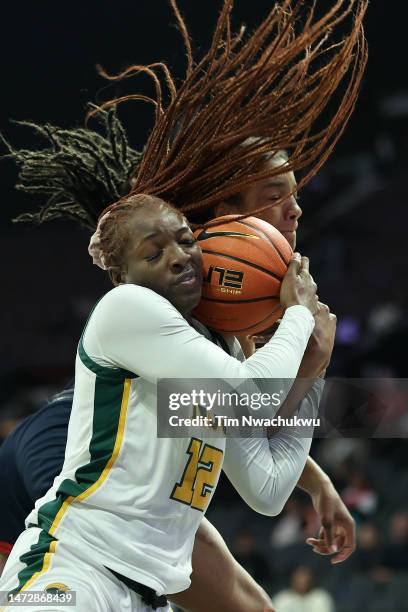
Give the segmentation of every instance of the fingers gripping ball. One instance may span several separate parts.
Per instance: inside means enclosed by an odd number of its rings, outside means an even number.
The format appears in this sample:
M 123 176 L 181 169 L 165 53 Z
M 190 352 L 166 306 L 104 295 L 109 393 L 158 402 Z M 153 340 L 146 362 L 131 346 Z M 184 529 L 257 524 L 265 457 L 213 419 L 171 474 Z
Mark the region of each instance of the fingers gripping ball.
M 201 301 L 193 313 L 195 317 L 207 326 L 217 331 L 231 333 L 252 335 L 264 331 L 283 315 L 279 299 L 281 284 L 292 255 L 292 249 L 283 235 L 275 228 L 268 223 L 255 217 L 248 217 L 240 221 L 235 221 L 236 215 L 227 215 L 216 220 L 225 219 L 225 223 L 204 229 L 196 230 L 195 235 L 203 252 L 203 271 L 204 279 Z

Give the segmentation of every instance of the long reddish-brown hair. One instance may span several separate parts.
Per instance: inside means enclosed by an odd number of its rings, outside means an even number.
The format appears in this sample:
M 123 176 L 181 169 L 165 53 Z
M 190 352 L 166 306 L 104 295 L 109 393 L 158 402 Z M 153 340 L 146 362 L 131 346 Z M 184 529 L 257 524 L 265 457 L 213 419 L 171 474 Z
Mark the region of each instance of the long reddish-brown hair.
M 188 31 L 175 0 L 170 1 L 186 46 L 187 68 L 183 82 L 178 87 L 165 63 L 132 66 L 113 77 L 100 70 L 107 79 L 119 80 L 142 74 L 150 75 L 155 87 L 155 97 L 138 94 L 125 95 L 105 103 L 102 108 L 133 100 L 142 100 L 155 105 L 155 123 L 133 178 L 131 192 L 154 195 L 170 202 L 189 216 L 210 209 L 217 203 L 237 194 L 249 185 L 261 179 L 282 173 L 282 165 L 266 169 L 264 164 L 265 154 L 283 149 L 289 151 L 285 171 L 304 171 L 298 189 L 308 182 L 326 161 L 344 130 L 355 106 L 367 59 L 367 47 L 363 29 L 363 19 L 369 0 L 336 0 L 331 8 L 320 18 L 315 17 L 315 0 L 309 9 L 300 1 L 283 0 L 274 3 L 273 8 L 253 33 L 247 36 L 243 27 L 236 33 L 232 33 L 230 21 L 233 0 L 224 0 L 208 52 L 198 61 L 194 60 Z M 349 21 L 348 33 L 343 33 Z M 338 37 L 339 26 L 343 34 Z

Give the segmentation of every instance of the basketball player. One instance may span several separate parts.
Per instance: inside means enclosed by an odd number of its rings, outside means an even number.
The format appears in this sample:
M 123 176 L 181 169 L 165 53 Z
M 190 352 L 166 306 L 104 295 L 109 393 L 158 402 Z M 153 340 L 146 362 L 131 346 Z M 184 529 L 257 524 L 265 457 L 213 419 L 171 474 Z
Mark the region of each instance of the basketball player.
M 19 537 L 11 553 L 0 582 L 1 590 L 19 593 L 31 587 L 42 592 L 60 580 L 78 594 L 78 610 L 147 610 L 146 606 L 168 608 L 162 594 L 181 591 L 189 585 L 190 559 L 196 529 L 211 497 L 223 462 L 225 439 L 156 439 L 156 381 L 162 378 L 251 378 L 292 378 L 296 376 L 314 324 L 313 314 L 317 312 L 316 286 L 309 274 L 307 259 L 295 254 L 282 285 L 281 300 L 285 314 L 276 336 L 242 364 L 189 326 L 190 314 L 201 298 L 202 268 L 201 252 L 183 216 L 157 197 L 132 195 L 110 207 L 100 220 L 98 227 L 97 255 L 116 286 L 97 303 L 89 318 L 78 347 L 74 400 L 70 420 L 64 465 L 51 490 L 39 501 L 27 520 L 28 529 Z M 294 463 L 309 450 L 310 440 L 298 439 L 288 446 L 285 462 Z M 261 463 L 248 461 L 249 481 L 265 488 L 265 468 Z M 226 470 L 239 491 L 241 474 L 236 473 L 233 463 Z M 269 446 L 265 440 L 250 440 L 250 446 Z M 325 309 L 325 326 L 334 320 Z M 249 439 L 242 439 L 242 449 L 246 448 Z M 24 610 L 35 610 L 36 606 L 27 605 Z
M 1 487 L 9 503 L 1 508 L 0 530 L 4 553 L 8 553 L 13 543 L 23 528 L 24 520 L 37 499 L 43 495 L 61 469 L 65 447 L 66 431 L 72 403 L 72 390 L 66 390 L 40 411 L 21 424 L 0 449 L 0 464 L 8 467 L 0 472 Z M 95 194 L 109 198 L 109 182 L 104 183 L 96 174 L 92 187 L 84 180 L 91 174 L 92 166 L 97 159 L 101 177 L 114 177 L 114 150 L 127 150 L 129 159 L 137 159 L 137 153 L 131 150 L 124 140 L 125 134 L 113 110 L 101 116 L 110 127 L 109 138 L 104 138 L 90 130 L 60 130 L 56 127 L 42 130 L 54 140 L 48 150 L 26 152 L 31 160 L 20 158 L 23 171 L 19 178 L 24 186 L 24 176 L 29 176 L 29 184 L 44 180 L 48 169 L 52 167 L 57 184 L 47 183 L 48 193 L 55 192 L 65 184 L 64 199 L 71 198 L 69 177 L 74 176 L 77 201 L 91 203 L 95 211 L 98 206 Z M 272 605 L 266 594 L 234 560 L 217 531 L 204 519 L 197 533 L 193 555 L 192 586 L 184 593 L 171 596 L 173 600 L 185 609 L 200 610 L 207 606 L 220 610 L 255 610 Z M 331 352 L 333 339 L 325 326 L 321 326 L 320 337 L 308 346 L 302 364 L 305 376 L 317 376 L 327 364 L 321 357 L 326 353 L 326 362 Z M 274 222 L 279 229 L 286 230 L 289 222 L 294 223 L 301 213 L 294 197 L 290 195 L 293 177 L 285 174 L 281 178 L 286 187 L 279 186 L 273 197 L 288 196 L 281 202 L 273 205 Z M 328 510 L 335 509 L 335 528 L 342 526 L 341 501 L 328 479 L 322 478 L 323 482 L 313 494 L 314 498 L 321 498 Z M 278 499 L 282 499 L 280 489 L 289 485 L 276 478 Z M 129 163 L 123 165 L 120 182 L 125 184 Z M 276 500 L 268 500 L 271 510 L 276 507 L 275 514 L 280 510 L 275 506 Z M 217 567 L 224 577 L 222 584 L 217 578 L 218 572 L 213 569 Z M 80 141 L 89 153 L 89 158 L 77 145 Z M 64 166 L 64 159 L 69 160 L 69 171 Z M 82 160 L 73 166 L 72 159 Z M 250 200 L 254 208 L 259 202 Z M 317 502 L 316 509 L 321 510 Z
M 287 0 L 274 4 L 266 20 L 245 40 L 244 29 L 233 34 L 230 21 L 232 0 L 224 1 L 209 50 L 195 63 L 187 27 L 177 7 L 176 0 L 170 0 L 186 47 L 187 69 L 183 82 L 177 87 L 167 67 L 161 63 L 148 66 L 132 65 L 114 78 L 101 71 L 106 78 L 117 81 L 145 73 L 154 81 L 156 96 L 148 101 L 156 107 L 156 120 L 132 182 L 132 189 L 167 198 L 193 221 L 201 222 L 223 212 L 237 212 L 242 215 L 266 216 L 294 243 L 299 211 L 292 202 L 296 189 L 291 172 L 303 170 L 299 189 L 319 170 L 343 132 L 354 108 L 367 59 L 367 51 L 362 22 L 368 2 L 337 0 L 320 19 L 316 19 L 313 5 Z M 323 522 L 319 537 L 308 541 L 319 554 L 334 553 L 332 563 L 344 561 L 356 547 L 354 522 L 328 478 L 310 458 L 299 484 L 309 492 Z M 144 99 L 138 93 L 110 101 L 104 107 L 126 101 Z M 281 149 L 289 149 L 289 156 L 280 163 L 271 161 Z M 163 91 L 160 80 L 161 70 L 165 73 L 167 90 Z M 344 27 L 349 19 L 350 32 L 344 37 Z M 292 188 L 289 193 L 282 183 L 288 181 Z M 322 121 L 322 112 L 325 108 L 327 121 Z M 336 41 L 336 30 L 341 23 L 341 30 Z
M 261 108 L 259 96 L 267 93 L 266 87 L 260 88 L 252 97 L 247 87 L 241 90 L 253 105 L 253 112 L 234 113 L 234 107 L 229 107 L 229 121 L 225 122 L 218 112 L 214 112 L 216 96 L 210 95 L 214 106 L 208 105 L 203 108 L 194 107 L 194 100 L 183 98 L 184 105 L 177 100 L 178 115 L 172 111 L 173 128 L 168 131 L 174 134 L 174 125 L 179 126 L 180 116 L 183 130 L 179 131 L 177 139 L 177 146 L 182 148 L 183 155 L 178 156 L 179 165 L 172 168 L 173 184 L 178 186 L 171 199 L 182 206 L 187 201 L 199 202 L 199 206 L 194 205 L 195 210 L 209 208 L 218 200 L 228 200 L 227 196 L 240 191 L 270 174 L 271 178 L 282 173 L 282 169 L 271 172 L 259 167 L 254 174 L 251 163 L 259 161 L 260 154 L 269 151 L 275 151 L 281 147 L 285 138 L 279 128 L 280 115 L 276 112 L 283 103 L 283 95 L 289 95 L 298 100 L 298 105 L 293 105 L 292 110 L 287 112 L 285 117 L 288 130 L 298 135 L 302 129 L 301 124 L 309 130 L 312 120 L 318 116 L 311 104 L 301 118 L 299 114 L 303 92 L 307 92 L 307 82 L 320 82 L 313 95 L 308 94 L 302 101 L 317 102 L 315 107 L 321 109 L 322 100 L 328 100 L 337 87 L 336 78 L 326 79 L 327 75 L 338 65 L 342 65 L 342 75 L 346 72 L 353 58 L 355 70 L 335 118 L 320 135 L 319 146 L 313 146 L 317 139 L 308 133 L 303 141 L 303 147 L 298 147 L 284 169 L 301 168 L 317 158 L 332 137 L 334 142 L 337 138 L 336 130 L 341 126 L 340 133 L 353 106 L 365 61 L 365 50 L 364 41 L 361 37 L 361 21 L 365 8 L 365 3 L 349 2 L 342 14 L 340 10 L 345 2 L 337 2 L 335 6 L 325 17 L 319 26 L 302 33 L 303 38 L 291 39 L 291 31 L 293 20 L 289 3 L 285 2 L 281 13 L 277 7 L 274 15 L 270 16 L 251 39 L 251 45 L 245 48 L 246 61 L 250 62 L 259 48 L 259 37 L 268 35 L 276 25 L 287 32 L 288 36 L 280 36 L 279 43 L 273 46 L 277 55 L 284 49 L 292 59 L 310 43 L 317 42 L 320 36 L 322 40 L 333 23 L 341 21 L 353 4 L 358 4 L 356 14 L 355 26 L 349 37 L 344 38 L 338 49 L 338 54 L 324 66 L 318 77 L 308 74 L 307 63 L 312 61 L 313 53 L 308 55 L 306 59 L 299 62 L 298 67 L 303 69 L 299 75 L 303 79 L 291 81 L 297 86 L 291 90 L 277 87 L 266 101 L 270 107 L 262 106 L 269 123 L 264 123 L 259 132 L 267 134 L 267 138 L 258 142 L 243 154 L 230 158 L 230 164 L 224 164 L 222 168 L 215 163 L 230 150 L 236 150 L 236 145 L 244 140 L 249 134 L 258 132 L 256 119 L 259 115 L 257 109 Z M 333 523 L 347 532 L 348 541 L 352 540 L 353 527 L 352 523 L 331 484 L 314 466 L 303 475 L 303 486 L 308 487 L 313 494 L 316 507 L 323 518 L 323 523 L 327 528 L 327 542 L 320 542 L 321 546 L 328 543 Z M 141 171 L 138 176 L 139 184 L 142 179 L 146 182 L 146 167 L 155 170 L 154 186 L 162 191 L 167 182 L 163 180 L 163 175 L 157 174 L 157 163 L 159 159 L 163 169 L 167 171 L 166 163 L 162 164 L 163 158 L 156 144 L 161 141 L 155 129 L 152 133 L 152 137 L 149 142 Z M 194 153 L 206 152 L 206 157 L 197 160 L 189 167 L 197 174 L 193 176 L 185 172 L 185 160 L 192 159 L 186 153 L 187 132 L 191 129 L 188 117 L 193 117 L 197 128 L 191 131 L 191 137 L 195 138 Z M 71 217 L 77 215 L 84 224 L 90 226 L 90 209 L 75 206 L 75 198 L 69 213 Z M 235 130 L 235 140 L 225 138 L 221 145 L 220 121 L 226 127 Z M 214 39 L 213 45 L 207 58 L 214 58 L 218 43 L 223 43 L 221 34 L 222 28 L 217 28 L 218 40 Z M 53 204 L 47 207 L 47 215 L 51 217 L 58 214 L 58 198 L 54 198 Z M 225 26 L 230 4 L 226 2 L 220 20 L 221 25 Z M 211 90 L 211 74 L 202 70 L 207 82 L 207 91 Z M 174 150 L 166 144 L 165 149 L 170 163 Z M 225 74 L 229 72 L 229 58 L 225 52 L 224 59 Z M 264 86 L 268 81 L 266 73 L 259 72 L 259 76 Z M 217 88 L 224 101 L 228 102 L 225 90 L 221 87 Z M 309 148 L 308 155 L 303 155 L 304 143 L 313 143 Z M 232 173 L 233 167 L 240 163 L 245 170 Z M 207 147 L 197 145 L 197 136 L 201 136 Z M 219 139 L 211 151 L 211 136 Z M 204 171 L 210 167 L 217 168 L 210 176 Z M 241 77 L 247 70 L 247 64 L 242 63 Z M 332 147 L 333 142 L 325 151 L 323 158 L 327 157 Z M 242 40 L 238 37 L 231 41 L 234 47 Z M 338 560 L 346 557 L 350 551 L 345 549 Z M 156 126 L 162 130 L 169 126 L 162 122 Z M 180 172 L 184 163 L 184 182 L 180 179 Z M 324 44 L 316 47 L 323 56 Z M 212 61 L 211 67 L 218 70 L 219 65 Z M 194 85 L 191 70 L 189 71 L 190 84 Z M 358 44 L 356 55 L 349 53 Z M 313 172 L 318 168 L 320 162 L 314 165 Z M 184 83 L 183 90 L 189 94 L 188 89 Z M 235 105 L 240 108 L 238 96 Z M 221 78 L 217 84 L 213 79 L 213 85 L 220 85 Z M 206 125 L 210 132 L 202 130 Z M 227 44 L 227 49 L 232 50 L 232 46 Z M 185 107 L 189 108 L 189 114 L 185 112 Z M 273 134 L 278 134 L 279 138 L 273 138 Z M 252 85 L 257 87 L 255 78 Z M 151 159 L 154 150 L 155 160 Z M 202 178 L 201 184 L 196 177 Z M 269 68 L 265 62 L 263 68 Z M 320 107 L 317 103 L 320 95 Z M 167 118 L 171 117 L 171 113 L 167 113 Z M 273 100 L 277 104 L 273 108 Z M 217 127 L 213 121 L 219 122 Z M 113 172 L 114 179 L 117 172 Z M 266 56 L 270 47 L 265 52 Z M 186 188 L 190 191 L 187 195 Z

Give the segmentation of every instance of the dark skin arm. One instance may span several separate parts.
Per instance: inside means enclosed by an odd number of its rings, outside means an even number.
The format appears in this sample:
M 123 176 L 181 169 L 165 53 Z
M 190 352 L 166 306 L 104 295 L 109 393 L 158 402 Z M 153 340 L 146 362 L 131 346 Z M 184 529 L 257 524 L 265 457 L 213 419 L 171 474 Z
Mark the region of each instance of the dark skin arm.
M 186 591 L 168 596 L 171 601 L 184 610 L 191 612 L 207 612 L 211 610 L 218 612 L 276 612 L 268 595 L 242 567 L 236 562 L 221 536 L 208 520 L 204 518 L 196 534 L 192 558 L 193 571 L 191 577 L 191 585 Z
M 305 467 L 297 486 L 307 492 L 311 497 L 313 505 L 320 519 L 322 525 L 317 538 L 307 538 L 306 543 L 313 547 L 314 552 L 321 555 L 333 555 L 330 563 L 335 564 L 343 562 L 353 553 L 356 547 L 356 537 L 355 522 L 340 497 L 330 479 L 310 457 L 309 462 Z

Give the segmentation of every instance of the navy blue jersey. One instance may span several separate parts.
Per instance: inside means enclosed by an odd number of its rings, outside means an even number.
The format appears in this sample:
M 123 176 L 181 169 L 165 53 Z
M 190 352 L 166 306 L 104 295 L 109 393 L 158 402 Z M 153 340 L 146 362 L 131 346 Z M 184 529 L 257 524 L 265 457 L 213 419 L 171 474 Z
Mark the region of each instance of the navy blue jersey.
M 55 477 L 60 473 L 64 459 L 68 425 L 73 399 L 73 387 L 58 394 L 45 406 L 37 412 L 23 420 L 6 439 L 0 448 L 0 490 L 4 501 L 0 506 L 0 552 L 8 552 L 24 528 L 24 520 L 33 508 L 35 500 L 43 496 L 51 486 Z

